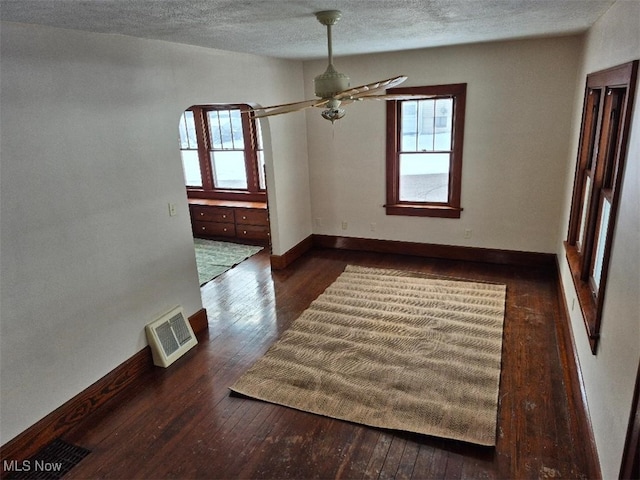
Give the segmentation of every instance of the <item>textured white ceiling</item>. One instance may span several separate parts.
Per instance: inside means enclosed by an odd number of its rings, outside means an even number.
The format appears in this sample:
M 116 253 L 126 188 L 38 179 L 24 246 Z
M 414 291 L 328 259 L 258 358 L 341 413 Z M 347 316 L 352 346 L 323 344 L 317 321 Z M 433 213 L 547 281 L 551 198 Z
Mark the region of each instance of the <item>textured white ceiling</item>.
M 333 28 L 334 56 L 392 51 L 516 38 L 570 34 L 586 30 L 610 7 L 614 0 L 0 0 L 0 20 L 6 21 L 47 25 L 55 27 L 132 36 L 290 59 L 311 59 L 326 56 L 326 28 L 315 20 L 314 11 L 340 9 L 344 18 Z

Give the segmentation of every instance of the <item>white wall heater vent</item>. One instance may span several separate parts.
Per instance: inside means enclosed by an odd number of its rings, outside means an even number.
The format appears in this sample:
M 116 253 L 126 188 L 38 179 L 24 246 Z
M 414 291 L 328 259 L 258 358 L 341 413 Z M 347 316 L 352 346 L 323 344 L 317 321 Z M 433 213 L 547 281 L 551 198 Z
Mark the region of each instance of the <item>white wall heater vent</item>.
M 155 365 L 166 368 L 197 344 L 197 340 L 193 331 L 189 323 L 185 318 L 182 308 L 178 306 L 174 308 L 156 320 L 146 325 L 146 333 L 148 341 L 152 351 L 153 361 Z

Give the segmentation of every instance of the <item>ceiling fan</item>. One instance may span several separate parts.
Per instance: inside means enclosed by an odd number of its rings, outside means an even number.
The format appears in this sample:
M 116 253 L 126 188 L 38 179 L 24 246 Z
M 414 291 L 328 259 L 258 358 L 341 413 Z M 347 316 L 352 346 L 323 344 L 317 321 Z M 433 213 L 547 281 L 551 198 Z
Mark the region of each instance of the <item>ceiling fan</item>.
M 317 20 L 327 27 L 328 47 L 328 65 L 326 71 L 314 78 L 315 95 L 319 98 L 291 103 L 256 108 L 252 111 L 255 118 L 259 118 L 293 112 L 312 107 L 326 107 L 322 112 L 322 117 L 333 122 L 343 117 L 346 112 L 341 106 L 354 102 L 367 99 L 388 100 L 419 99 L 430 98 L 433 96 L 404 94 L 388 94 L 380 93 L 387 89 L 395 87 L 405 81 L 407 77 L 403 75 L 352 88 L 350 88 L 350 80 L 348 76 L 337 71 L 333 65 L 333 60 L 331 27 L 337 23 L 343 15 L 337 10 L 328 10 L 315 13 Z

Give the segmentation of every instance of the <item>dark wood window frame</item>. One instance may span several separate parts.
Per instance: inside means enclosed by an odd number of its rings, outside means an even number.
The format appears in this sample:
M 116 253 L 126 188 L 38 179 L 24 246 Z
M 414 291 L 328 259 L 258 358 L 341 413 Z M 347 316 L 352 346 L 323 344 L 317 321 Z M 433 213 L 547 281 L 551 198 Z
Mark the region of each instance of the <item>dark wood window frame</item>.
M 247 181 L 247 189 L 215 188 L 210 157 L 211 145 L 209 130 L 208 112 L 224 110 L 239 110 L 243 112 L 251 112 L 251 107 L 246 104 L 216 104 L 214 105 L 195 105 L 186 110 L 192 111 L 194 115 L 195 127 L 198 146 L 198 152 L 202 181 L 202 187 L 187 186 L 187 193 L 189 198 L 196 198 L 258 202 L 266 202 L 266 190 L 260 187 L 260 177 L 258 157 L 258 151 L 261 150 L 259 134 L 255 119 L 249 114 L 241 114 L 244 143 L 245 168 Z
M 566 255 L 583 317 L 592 352 L 596 354 L 600 331 L 602 314 L 605 297 L 609 263 L 624 171 L 637 74 L 638 60 L 619 66 L 589 74 L 586 83 L 578 156 L 576 166 L 569 226 L 565 245 Z
M 466 96 L 467 83 L 442 85 L 398 88 L 386 90 L 388 94 L 409 94 L 432 95 L 436 98 L 453 98 L 452 140 L 451 155 L 449 170 L 448 201 L 440 203 L 432 202 L 412 202 L 400 200 L 400 167 L 399 163 L 401 139 L 401 108 L 403 100 L 393 100 L 387 101 L 386 154 L 386 185 L 387 195 L 385 207 L 387 215 L 421 216 L 451 218 L 460 218 L 462 209 L 461 204 L 461 191 L 462 159 L 464 132 Z

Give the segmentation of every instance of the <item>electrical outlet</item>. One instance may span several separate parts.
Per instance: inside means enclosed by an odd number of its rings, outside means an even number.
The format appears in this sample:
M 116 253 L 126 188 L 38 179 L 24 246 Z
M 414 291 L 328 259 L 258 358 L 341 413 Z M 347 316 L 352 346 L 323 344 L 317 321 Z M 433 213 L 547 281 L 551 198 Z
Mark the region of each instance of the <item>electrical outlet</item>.
M 465 229 L 464 232 L 464 238 L 466 239 L 470 239 L 472 236 L 472 230 L 470 229 Z
M 322 227 L 322 218 L 320 217 L 316 217 L 315 222 L 317 227 Z
M 342 230 L 346 230 L 348 229 L 348 225 L 347 221 L 342 221 L 342 225 L 341 223 Z
M 374 232 L 376 231 L 376 223 L 374 222 L 373 221 L 370 225 L 370 229 L 373 233 Z
M 168 205 L 169 215 L 172 216 L 176 216 L 177 214 L 176 204 L 172 203 L 169 203 Z

